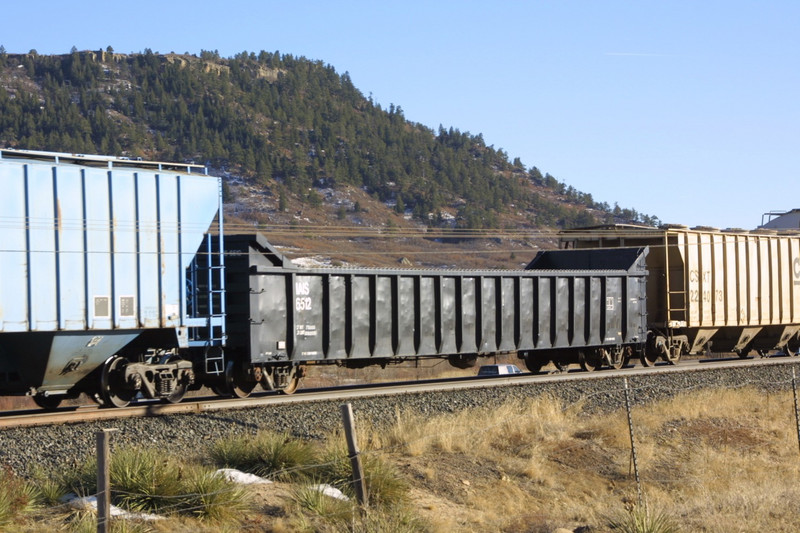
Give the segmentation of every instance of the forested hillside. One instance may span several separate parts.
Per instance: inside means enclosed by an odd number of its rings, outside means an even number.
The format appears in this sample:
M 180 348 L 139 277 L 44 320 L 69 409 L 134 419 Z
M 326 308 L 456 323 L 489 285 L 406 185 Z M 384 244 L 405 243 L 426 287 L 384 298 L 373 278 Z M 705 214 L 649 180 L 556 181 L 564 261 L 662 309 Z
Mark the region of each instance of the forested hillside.
M 528 227 L 566 227 L 613 221 L 658 223 L 656 218 L 601 202 L 522 162 L 487 143 L 482 136 L 440 126 L 437 131 L 405 119 L 402 108 L 391 103 L 386 109 L 357 90 L 347 73 L 338 74 L 333 66 L 278 52 L 241 53 L 232 58 L 222 58 L 215 52 L 201 52 L 201 57 L 150 52 L 129 55 L 115 54 L 111 48 L 95 52 L 74 51 L 67 55 L 9 54 L 0 46 L 0 147 L 101 154 L 203 163 L 226 176 L 230 176 L 300 204 L 317 205 L 324 200 L 317 190 L 353 187 L 426 225 L 455 225 L 465 228 L 505 228 L 504 216 L 512 207 Z

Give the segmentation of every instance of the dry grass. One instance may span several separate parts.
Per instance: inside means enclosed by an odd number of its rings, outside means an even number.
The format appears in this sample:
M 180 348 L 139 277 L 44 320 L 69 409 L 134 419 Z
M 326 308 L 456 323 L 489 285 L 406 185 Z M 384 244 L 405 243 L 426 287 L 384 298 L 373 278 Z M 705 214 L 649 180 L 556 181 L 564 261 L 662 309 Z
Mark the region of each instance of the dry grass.
M 431 418 L 412 413 L 398 413 L 396 424 L 388 430 L 377 430 L 365 436 L 373 446 L 395 450 L 404 457 L 405 471 L 436 497 L 419 493 L 421 511 L 440 530 L 454 529 L 466 531 L 507 530 L 550 531 L 559 526 L 573 528 L 588 524 L 596 531 L 605 531 L 613 518 L 636 509 L 637 491 L 632 474 L 629 433 L 624 410 L 606 415 L 584 416 L 579 405 L 565 407 L 553 399 L 539 398 L 491 409 Z M 649 515 L 672 520 L 685 531 L 794 531 L 800 517 L 798 443 L 790 393 L 768 395 L 754 390 L 701 391 L 633 410 L 638 461 Z
M 364 434 L 372 446 L 381 448 L 396 447 L 403 449 L 408 455 L 417 456 L 433 452 L 483 454 L 496 455 L 498 451 L 510 456 L 530 456 L 533 448 L 544 443 L 563 438 L 567 421 L 579 411 L 579 405 L 565 411 L 556 401 L 545 398 L 524 402 L 511 402 L 490 410 L 465 411 L 457 414 L 449 414 L 432 417 L 406 412 L 397 414 L 395 423 L 388 431 L 380 430 Z M 535 440 L 531 435 L 539 435 Z
M 644 499 L 640 506 L 633 474 L 626 411 L 587 416 L 579 404 L 565 406 L 555 399 L 544 397 L 457 414 L 432 417 L 399 411 L 392 427 L 359 427 L 359 440 L 366 462 L 385 462 L 381 484 L 396 479 L 407 488 L 394 504 L 374 507 L 364 516 L 351 505 L 328 500 L 294 482 L 263 486 L 259 504 L 239 526 L 260 531 L 491 531 L 543 533 L 589 526 L 592 532 L 614 531 L 659 532 L 796 531 L 800 515 L 800 461 L 791 392 L 768 394 L 754 390 L 699 391 L 632 410 Z M 326 448 L 335 452 L 332 460 L 323 460 L 346 490 L 346 461 L 341 461 L 341 435 L 333 435 Z M 173 530 L 205 531 L 209 524 L 181 518 Z M 167 531 L 169 523 L 154 525 L 152 530 Z M 237 526 L 216 525 L 234 531 Z M 389 501 L 386 491 L 378 500 Z

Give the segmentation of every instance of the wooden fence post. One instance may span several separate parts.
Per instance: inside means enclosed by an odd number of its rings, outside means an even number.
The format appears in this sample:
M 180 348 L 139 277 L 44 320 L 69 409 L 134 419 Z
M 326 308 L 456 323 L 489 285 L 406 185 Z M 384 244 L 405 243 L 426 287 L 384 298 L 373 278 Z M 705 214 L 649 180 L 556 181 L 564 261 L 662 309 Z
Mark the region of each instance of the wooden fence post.
M 631 455 L 637 488 L 638 498 L 638 504 L 641 508 L 643 501 L 642 491 L 639 473 L 635 442 L 633 420 L 632 422 L 631 406 L 629 394 L 629 390 L 627 376 L 624 380 L 625 400 L 628 422 L 631 446 Z
M 97 533 L 108 533 L 110 530 L 110 504 L 111 500 L 110 479 L 110 451 L 109 443 L 110 433 L 117 429 L 105 429 L 96 433 L 97 465 L 97 484 L 98 490 L 96 498 L 97 500 Z
M 360 455 L 356 439 L 352 408 L 351 404 L 347 403 L 340 406 L 348 448 L 348 456 L 350 459 L 353 472 L 353 485 L 358 502 L 363 507 L 367 507 L 367 492 Z
M 792 383 L 794 402 L 794 407 L 798 439 L 798 444 L 800 447 L 800 409 L 798 405 L 798 399 L 796 379 L 796 372 L 794 366 L 792 369 Z

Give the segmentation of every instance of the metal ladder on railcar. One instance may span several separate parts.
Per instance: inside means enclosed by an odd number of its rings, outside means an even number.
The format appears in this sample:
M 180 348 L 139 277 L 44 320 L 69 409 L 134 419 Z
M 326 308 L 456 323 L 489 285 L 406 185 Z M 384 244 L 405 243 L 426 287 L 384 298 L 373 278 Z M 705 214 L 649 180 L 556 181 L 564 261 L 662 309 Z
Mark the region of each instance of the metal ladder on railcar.
M 202 324 L 190 327 L 188 333 L 189 347 L 203 348 L 204 368 L 207 375 L 223 375 L 225 368 L 224 347 L 226 339 L 225 314 L 226 313 L 224 269 L 225 265 L 222 227 L 217 235 L 207 234 L 200 249 L 188 269 L 187 276 L 187 316 L 197 322 L 202 320 Z
M 665 264 L 664 268 L 665 272 L 666 306 L 667 311 L 666 324 L 670 329 L 679 323 L 685 325 L 687 318 L 687 308 L 688 304 L 685 280 L 687 273 L 683 272 L 682 277 L 676 281 L 671 274 L 671 266 L 670 255 L 678 252 L 670 247 L 668 239 L 668 234 L 665 234 L 664 241 L 664 247 L 665 253 L 664 258 Z

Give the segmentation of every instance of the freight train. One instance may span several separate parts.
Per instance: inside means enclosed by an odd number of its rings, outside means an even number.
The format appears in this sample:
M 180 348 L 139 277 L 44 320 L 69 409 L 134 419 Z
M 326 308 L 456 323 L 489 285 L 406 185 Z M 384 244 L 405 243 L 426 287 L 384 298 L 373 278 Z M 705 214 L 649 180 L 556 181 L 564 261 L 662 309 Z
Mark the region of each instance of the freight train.
M 106 407 L 123 407 L 139 397 L 178 403 L 189 390 L 205 386 L 222 395 L 246 397 L 257 387 L 292 394 L 309 365 L 334 364 L 355 368 L 439 357 L 462 369 L 475 365 L 479 357 L 514 351 L 534 373 L 550 362 L 559 367 L 577 362 L 587 371 L 606 365 L 620 369 L 634 355 L 649 365 L 661 358 L 673 364 L 684 354 L 719 346 L 740 352 L 797 346 L 800 325 L 800 279 L 800 238 L 669 229 L 639 228 L 608 227 L 564 235 L 565 250 L 542 251 L 522 270 L 298 268 L 260 234 L 233 235 L 224 231 L 220 178 L 208 176 L 203 166 L 45 152 L 0 150 L 0 175 L 4 188 L 0 205 L 0 395 L 30 395 L 40 407 L 55 408 L 63 400 L 84 393 Z

